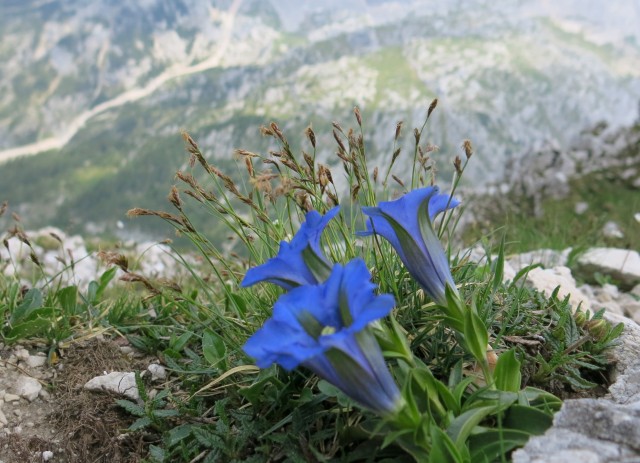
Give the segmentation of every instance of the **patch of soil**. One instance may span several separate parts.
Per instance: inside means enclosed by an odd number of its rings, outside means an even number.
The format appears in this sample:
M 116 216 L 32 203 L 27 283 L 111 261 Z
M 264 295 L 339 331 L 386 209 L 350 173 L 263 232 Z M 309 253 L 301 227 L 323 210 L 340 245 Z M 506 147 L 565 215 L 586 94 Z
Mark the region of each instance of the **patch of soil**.
M 21 346 L 0 350 L 0 409 L 6 419 L 6 424 L 0 423 L 0 463 L 25 463 L 49 461 L 53 463 L 132 463 L 141 461 L 147 454 L 148 436 L 141 432 L 131 433 L 125 430 L 135 419 L 116 404 L 114 396 L 104 393 L 95 393 L 83 389 L 83 385 L 92 378 L 113 371 L 144 371 L 149 362 L 123 353 L 117 342 L 94 339 L 84 343 L 74 344 L 60 354 L 60 358 L 56 365 L 31 368 L 14 354 Z M 20 374 L 37 378 L 46 387 L 32 402 L 22 398 L 15 400 L 15 381 Z M 11 401 L 1 400 L 7 393 Z

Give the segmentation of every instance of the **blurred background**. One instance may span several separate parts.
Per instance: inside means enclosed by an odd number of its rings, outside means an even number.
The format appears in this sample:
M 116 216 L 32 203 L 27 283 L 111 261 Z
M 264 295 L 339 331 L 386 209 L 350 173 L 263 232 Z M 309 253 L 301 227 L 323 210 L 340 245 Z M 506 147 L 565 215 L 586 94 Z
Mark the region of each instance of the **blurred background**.
M 273 143 L 260 135 L 259 127 L 275 120 L 289 138 L 296 152 L 310 148 L 303 131 L 311 124 L 317 135 L 320 160 L 337 166 L 331 121 L 355 127 L 352 111 L 356 104 L 362 110 L 369 166 L 386 165 L 392 155 L 396 122 L 404 120 L 403 151 L 396 164 L 399 172 L 412 161 L 413 126 L 421 126 L 431 100 L 439 98 L 438 107 L 427 127 L 427 141 L 441 148 L 433 155 L 443 179 L 451 178 L 451 159 L 461 153 L 462 140 L 471 139 L 476 150 L 465 179 L 466 186 L 487 190 L 489 185 L 503 185 L 528 153 L 575 151 L 587 133 L 596 136 L 631 126 L 638 119 L 640 107 L 640 2 L 625 0 L 342 0 L 338 1 L 286 0 L 1 0 L 0 9 L 0 201 L 9 200 L 10 210 L 20 215 L 25 229 L 54 225 L 68 232 L 122 239 L 162 238 L 172 232 L 157 219 L 128 219 L 124 214 L 132 207 L 167 208 L 166 198 L 176 170 L 187 166 L 180 130 L 186 130 L 198 141 L 212 164 L 235 170 L 234 148 L 266 153 Z

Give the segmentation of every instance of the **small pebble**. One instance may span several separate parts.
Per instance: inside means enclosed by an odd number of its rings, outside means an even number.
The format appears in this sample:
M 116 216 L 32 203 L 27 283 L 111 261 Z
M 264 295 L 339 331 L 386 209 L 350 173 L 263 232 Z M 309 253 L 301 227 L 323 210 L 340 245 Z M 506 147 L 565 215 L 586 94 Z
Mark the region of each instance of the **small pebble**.
M 46 462 L 47 461 L 51 460 L 54 456 L 53 452 L 49 451 L 43 451 L 42 454 L 42 460 Z
M 30 355 L 27 349 L 22 348 L 16 350 L 15 353 L 16 358 L 23 361 L 27 361 L 29 359 Z
M 162 366 L 158 364 L 150 364 L 147 369 L 151 374 L 152 380 L 157 381 L 166 379 L 167 376 L 166 369 Z
M 45 365 L 47 360 L 46 356 L 38 355 L 34 355 L 36 356 L 29 356 L 27 360 L 26 358 L 26 363 L 29 367 L 33 368 L 37 368 L 41 367 Z
M 575 204 L 575 212 L 577 215 L 581 215 L 585 213 L 588 209 L 589 207 L 588 203 L 584 202 L 579 202 Z
M 4 397 L 4 401 L 6 402 L 10 402 L 19 401 L 20 399 L 21 398 L 17 395 L 9 393 L 5 393 Z

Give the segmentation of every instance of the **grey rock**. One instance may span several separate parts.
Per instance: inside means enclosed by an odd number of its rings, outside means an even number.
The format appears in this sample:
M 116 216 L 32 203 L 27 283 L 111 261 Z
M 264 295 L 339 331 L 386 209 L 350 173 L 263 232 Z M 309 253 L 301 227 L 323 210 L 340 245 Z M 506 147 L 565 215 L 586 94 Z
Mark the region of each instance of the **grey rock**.
M 84 385 L 84 389 L 103 392 L 110 392 L 122 395 L 134 400 L 138 400 L 140 397 L 138 389 L 135 382 L 135 374 L 132 372 L 113 372 L 106 375 L 95 377 L 90 380 Z
M 571 248 L 565 249 L 567 250 L 560 251 L 549 249 L 540 249 L 524 253 L 511 257 L 507 260 L 517 272 L 518 271 L 527 266 L 534 264 L 541 264 L 544 268 L 563 267 L 567 265 L 568 258 Z
M 558 297 L 562 299 L 569 296 L 569 301 L 574 311 L 580 306 L 582 311 L 591 310 L 591 301 L 576 287 L 576 283 L 571 274 L 571 270 L 566 267 L 560 266 L 549 269 L 534 268 L 527 274 L 527 283 L 548 296 L 552 294 L 557 287 L 560 287 Z
M 559 428 L 574 430 L 580 429 L 582 434 L 593 439 L 617 443 L 640 452 L 640 411 L 632 407 L 626 407 L 608 400 L 598 399 L 579 399 L 566 401 L 561 410 L 554 418 L 554 425 Z
M 622 458 L 634 456 L 633 450 L 622 448 L 617 443 L 597 441 L 586 436 L 579 432 L 553 427 L 543 435 L 532 438 L 525 447 L 513 453 L 513 463 L 610 463 L 623 461 Z
M 580 399 L 566 401 L 554 418 L 554 425 L 544 435 L 531 439 L 525 447 L 515 452 L 513 458 L 514 463 L 553 462 L 562 463 L 585 462 L 604 463 L 640 461 L 640 409 L 620 405 L 605 399 Z
M 605 313 L 604 318 L 614 325 L 620 323 L 624 324 L 624 329 L 618 340 L 618 344 L 612 348 L 610 353 L 612 358 L 613 368 L 611 375 L 611 380 L 613 383 L 610 387 L 610 392 L 617 387 L 619 387 L 619 382 L 628 382 L 620 379 L 621 375 L 625 374 L 627 370 L 633 367 L 640 367 L 640 326 L 629 318 L 615 314 Z M 624 403 L 629 402 L 628 398 L 621 397 L 616 400 L 614 396 L 614 400 L 619 403 Z
M 640 283 L 640 255 L 637 251 L 612 248 L 592 248 L 578 258 L 574 272 L 588 281 L 593 281 L 593 276 L 596 272 L 610 276 L 620 283 L 620 289 L 629 289 Z

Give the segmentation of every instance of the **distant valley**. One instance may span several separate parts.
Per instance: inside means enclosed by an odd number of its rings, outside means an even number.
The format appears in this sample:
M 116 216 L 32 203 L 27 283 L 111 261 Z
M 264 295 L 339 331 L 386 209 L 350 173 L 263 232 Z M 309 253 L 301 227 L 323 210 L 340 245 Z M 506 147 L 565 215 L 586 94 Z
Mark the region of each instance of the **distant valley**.
M 258 133 L 259 126 L 277 120 L 297 150 L 308 147 L 302 133 L 310 123 L 317 133 L 321 160 L 336 161 L 330 121 L 353 126 L 352 108 L 357 105 L 362 109 L 371 166 L 386 164 L 393 150 L 393 134 L 397 121 L 405 120 L 404 155 L 397 160 L 399 173 L 410 159 L 411 127 L 421 125 L 429 102 L 437 96 L 440 105 L 428 127 L 428 141 L 441 147 L 434 156 L 444 177 L 464 138 L 472 139 L 477 152 L 467 181 L 481 183 L 500 177 L 506 161 L 550 140 L 562 146 L 571 142 L 581 130 L 605 119 L 612 125 L 627 125 L 638 117 L 640 98 L 640 6 L 631 1 L 605 7 L 598 1 L 561 0 L 553 3 L 529 1 L 346 1 L 337 2 L 236 0 L 232 1 L 169 0 L 119 1 L 8 0 L 0 4 L 0 200 L 7 199 L 29 228 L 52 224 L 68 231 L 125 238 L 168 234 L 157 222 L 125 219 L 124 213 L 133 206 L 163 208 L 176 170 L 187 165 L 179 130 L 187 129 L 216 164 L 233 169 L 235 147 L 263 153 L 272 145 Z

